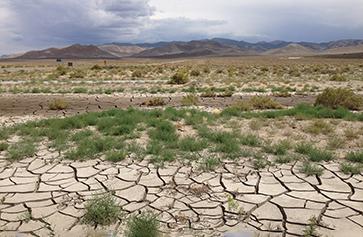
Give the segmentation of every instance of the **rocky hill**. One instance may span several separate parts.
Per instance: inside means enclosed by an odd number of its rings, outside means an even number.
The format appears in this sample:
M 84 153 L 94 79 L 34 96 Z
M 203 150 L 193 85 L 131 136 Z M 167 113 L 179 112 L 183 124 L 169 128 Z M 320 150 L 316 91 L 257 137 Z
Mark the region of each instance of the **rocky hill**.
M 294 43 L 292 43 L 288 45 L 283 47 L 269 50 L 263 53 L 263 55 L 275 55 L 294 56 L 315 55 L 319 53 L 319 51 L 318 51 L 313 48 L 309 46 L 304 46 Z
M 191 57 L 216 57 L 239 56 L 246 56 L 259 55 L 259 52 L 235 46 L 224 46 L 217 42 L 213 41 L 191 41 L 191 42 L 180 44 L 168 44 L 163 46 L 159 48 L 155 48 L 147 50 L 133 56 L 133 57 L 146 58 L 168 58 Z
M 147 49 L 148 48 L 144 48 L 137 46 L 122 46 L 114 45 L 110 44 L 112 45 L 104 45 L 98 46 L 98 48 L 117 57 L 129 57 L 136 54 L 141 52 Z

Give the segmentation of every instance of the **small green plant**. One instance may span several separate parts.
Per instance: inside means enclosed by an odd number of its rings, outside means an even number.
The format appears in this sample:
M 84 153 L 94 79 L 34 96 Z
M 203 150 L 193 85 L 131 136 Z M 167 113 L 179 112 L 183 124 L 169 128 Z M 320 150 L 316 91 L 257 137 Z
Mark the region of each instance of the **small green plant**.
M 242 135 L 240 138 L 240 140 L 241 144 L 253 147 L 257 147 L 261 145 L 261 141 L 256 135 L 252 134 L 245 134 L 247 135 Z
M 327 149 L 331 150 L 340 149 L 344 148 L 346 144 L 345 140 L 342 139 L 338 137 L 334 137 L 334 138 L 328 140 L 327 147 Z
M 255 153 L 253 156 L 254 158 L 253 164 L 255 169 L 257 169 L 257 170 L 265 168 L 266 166 L 271 164 L 270 161 L 268 161 L 266 157 L 262 156 L 262 154 Z
M 194 105 L 198 105 L 198 98 L 197 96 L 192 94 L 188 94 L 188 95 L 183 97 L 182 102 L 181 100 L 182 105 L 187 106 Z
M 67 109 L 69 105 L 68 104 L 68 103 L 63 100 L 59 99 L 56 99 L 55 102 L 51 103 L 48 104 L 49 109 L 52 110 L 62 110 Z
M 117 203 L 116 198 L 112 195 L 111 191 L 106 191 L 108 192 L 97 194 L 93 194 L 92 198 L 87 200 L 84 206 L 84 210 L 85 214 L 82 221 L 86 224 L 97 227 L 98 226 L 108 226 L 116 222 L 121 215 L 122 214 L 122 210 L 121 206 Z
M 292 96 L 286 88 L 285 87 L 282 91 L 273 93 L 273 96 L 278 97 L 290 97 Z
M 149 100 L 147 103 L 148 106 L 161 106 L 166 104 L 163 98 L 161 98 L 157 97 L 159 98 L 154 98 Z
M 36 151 L 36 146 L 34 138 L 30 137 L 27 137 L 12 145 L 7 149 L 6 157 L 8 160 L 13 161 L 19 160 L 25 157 L 32 157 L 35 155 Z
M 356 165 L 349 163 L 342 163 L 340 168 L 343 173 L 346 174 L 360 174 L 362 172 L 362 168 L 363 168 L 361 164 L 356 164 Z
M 124 150 L 111 150 L 106 152 L 106 160 L 114 162 L 118 162 L 123 160 L 125 159 L 127 154 L 126 153 Z
M 216 169 L 215 168 L 220 164 L 221 164 L 221 160 L 218 157 L 214 156 L 207 156 L 203 157 L 202 161 L 199 167 L 199 169 L 205 172 L 211 171 Z
M 21 221 L 23 221 L 27 223 L 32 219 L 32 213 L 28 210 L 17 218 Z
M 316 231 L 318 227 L 318 221 L 316 217 L 314 216 L 312 216 L 309 220 L 309 224 L 307 225 L 303 231 L 303 236 L 305 237 L 309 237 L 320 236 Z
M 160 222 L 157 218 L 155 214 L 150 211 L 144 211 L 140 213 L 140 214 L 136 215 L 138 214 L 131 215 L 126 224 L 127 230 L 124 231 L 124 233 L 125 237 L 157 237 L 162 236 L 162 232 L 159 230 L 160 226 Z
M 328 108 L 329 107 L 333 109 L 337 109 L 340 106 L 350 110 L 359 110 L 362 108 L 363 102 L 363 98 L 356 96 L 354 92 L 348 89 L 342 88 L 332 89 L 334 88 L 328 88 L 323 91 L 323 93 L 318 95 L 315 102 L 315 106 L 318 105 L 323 105 L 323 106 Z
M 346 159 L 347 159 L 354 162 L 363 163 L 363 153 L 362 151 L 359 151 L 355 152 L 350 152 L 347 154 L 346 155 Z
M 323 168 L 318 167 L 316 164 L 310 164 L 312 163 L 308 161 L 304 161 L 302 167 L 300 168 L 300 172 L 304 173 L 308 176 L 314 175 L 321 176 L 323 173 Z
M 138 69 L 132 72 L 132 77 L 138 77 L 138 78 L 143 76 L 144 74 L 144 72 L 142 70 Z
M 4 151 L 8 149 L 9 145 L 7 142 L 1 142 L 0 145 L 0 151 Z
M 231 194 L 229 194 L 225 193 L 226 198 L 227 196 L 227 200 L 228 210 L 230 211 L 237 212 L 238 215 L 242 215 L 246 213 L 245 212 L 243 208 L 243 207 L 238 208 L 240 203 L 238 202 L 240 201 L 235 200 Z
M 316 134 L 322 133 L 325 135 L 327 135 L 334 131 L 334 127 L 329 123 L 324 122 L 324 120 L 318 119 L 309 124 L 304 130 L 307 132 L 312 133 L 318 135 Z
M 175 73 L 167 83 L 170 84 L 186 84 L 189 80 L 188 76 L 182 72 L 179 72 Z

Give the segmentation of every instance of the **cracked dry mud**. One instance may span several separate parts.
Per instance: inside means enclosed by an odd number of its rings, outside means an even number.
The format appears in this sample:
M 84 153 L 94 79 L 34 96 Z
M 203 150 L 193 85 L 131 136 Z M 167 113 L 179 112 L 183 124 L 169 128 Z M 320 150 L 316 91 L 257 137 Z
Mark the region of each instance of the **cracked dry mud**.
M 257 231 L 263 236 L 301 236 L 311 217 L 316 216 L 320 223 L 318 233 L 328 236 L 363 236 L 363 175 L 345 175 L 340 171 L 338 162 L 333 161 L 320 163 L 325 173 L 321 176 L 307 176 L 299 171 L 301 161 L 270 167 L 256 171 L 250 158 L 241 158 L 236 161 L 224 160 L 223 164 L 212 172 L 202 172 L 196 167 L 189 167 L 177 162 L 169 163 L 163 168 L 157 168 L 146 161 L 138 162 L 130 159 L 116 163 L 111 163 L 101 159 L 89 160 L 85 162 L 76 162 L 58 159 L 58 152 L 48 148 L 43 143 L 35 157 L 8 164 L 4 157 L 0 156 L 0 236 L 14 236 L 19 233 L 23 236 L 87 236 L 96 232 L 78 220 L 84 215 L 83 209 L 85 201 L 95 193 L 103 192 L 108 188 L 114 190 L 114 195 L 127 213 L 131 213 L 148 208 L 159 215 L 162 225 L 162 231 L 171 236 L 223 236 L 227 232 L 242 230 Z M 122 236 L 125 221 L 121 219 L 115 224 L 101 231 L 105 235 L 118 231 L 118 236 Z M 238 207 L 231 209 L 228 204 L 228 193 L 238 203 Z M 11 116 L 9 112 L 3 116 Z

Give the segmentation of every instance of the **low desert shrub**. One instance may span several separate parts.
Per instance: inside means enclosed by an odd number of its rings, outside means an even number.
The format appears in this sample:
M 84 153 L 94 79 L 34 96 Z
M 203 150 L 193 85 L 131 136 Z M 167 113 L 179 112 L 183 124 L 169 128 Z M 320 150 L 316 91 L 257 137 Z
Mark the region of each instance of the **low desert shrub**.
M 194 69 L 190 72 L 190 76 L 194 76 L 197 77 L 200 75 L 200 71 L 198 69 Z
M 231 97 L 234 93 L 234 92 L 229 90 L 228 88 L 227 90 L 217 95 L 217 97 Z
M 182 105 L 187 106 L 194 105 L 198 105 L 198 98 L 197 96 L 192 94 L 188 94 L 188 95 L 183 97 L 182 102 L 181 100 Z
M 329 107 L 333 109 L 336 109 L 341 106 L 342 107 L 351 110 L 358 110 L 362 108 L 363 102 L 363 98 L 356 96 L 354 92 L 348 89 L 342 88 L 332 89 L 334 88 L 327 88 L 322 93 L 318 95 L 315 102 L 315 106 L 318 105 L 322 105 L 325 107 Z
M 121 215 L 122 208 L 117 202 L 115 197 L 112 195 L 111 191 L 107 191 L 109 192 L 98 194 L 94 194 L 91 199 L 87 200 L 84 206 L 84 210 L 85 214 L 83 217 L 82 222 L 90 225 L 95 227 L 100 226 L 108 226 L 116 222 Z
M 354 164 L 356 165 L 349 163 L 342 163 L 340 168 L 343 173 L 346 174 L 360 174 L 362 170 L 362 168 L 363 168 L 361 164 Z
M 208 88 L 199 96 L 204 97 L 215 97 L 217 96 L 215 92 L 210 89 L 212 88 Z
M 314 175 L 321 176 L 323 173 L 323 168 L 319 167 L 315 164 L 312 164 L 312 163 L 308 161 L 304 161 L 302 167 L 300 168 L 300 172 L 304 173 L 308 176 Z
M 188 76 L 182 72 L 179 72 L 175 73 L 167 83 L 170 84 L 186 84 L 189 80 Z
M 162 232 L 159 230 L 160 226 L 160 222 L 157 218 L 155 214 L 150 211 L 144 211 L 140 213 L 140 214 L 136 215 L 138 214 L 131 215 L 126 224 L 127 230 L 124 231 L 124 233 L 125 237 L 157 237 L 162 236 Z
M 148 106 L 161 106 L 166 104 L 163 98 L 152 98 L 154 99 L 150 99 L 147 103 Z
M 59 99 L 58 99 L 56 100 L 54 101 L 56 102 L 50 103 L 49 102 L 48 106 L 50 110 L 63 110 L 67 108 L 68 108 L 69 104 L 68 106 L 68 103 L 63 100 Z
M 253 96 L 250 101 L 253 106 L 254 109 L 283 109 L 283 106 L 279 103 L 272 100 L 271 97 L 267 96 L 257 95 L 255 96 Z
M 331 81 L 337 81 L 342 82 L 343 81 L 347 81 L 347 78 L 343 76 L 341 76 L 335 75 L 331 77 L 330 80 Z
M 316 135 L 322 133 L 325 135 L 327 135 L 334 131 L 334 127 L 329 123 L 324 122 L 324 120 L 318 119 L 311 123 L 303 129 L 305 130 L 305 131 Z
M 363 153 L 362 151 L 359 151 L 355 152 L 350 152 L 346 154 L 346 159 L 350 160 L 351 161 L 356 162 L 363 163 Z
M 234 109 L 238 111 L 250 111 L 253 107 L 253 106 L 250 102 L 238 101 L 237 102 L 232 104 L 229 108 Z

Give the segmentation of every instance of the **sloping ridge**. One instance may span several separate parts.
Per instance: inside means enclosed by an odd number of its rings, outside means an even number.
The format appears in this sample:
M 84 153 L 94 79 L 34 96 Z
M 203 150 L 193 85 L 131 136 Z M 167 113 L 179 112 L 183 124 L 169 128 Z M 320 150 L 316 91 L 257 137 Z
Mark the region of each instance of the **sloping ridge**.
M 359 53 L 363 53 L 363 44 L 355 46 L 343 47 L 335 48 L 327 50 L 321 52 L 321 54 L 346 54 Z
M 16 58 L 27 59 L 47 59 L 66 58 L 70 58 L 74 59 L 79 58 L 116 58 L 116 56 L 104 51 L 93 45 L 85 45 L 75 44 L 69 47 L 57 48 L 51 48 L 43 50 L 37 51 L 30 51 Z
M 110 44 L 112 45 L 102 45 L 98 46 L 98 48 L 117 57 L 129 57 L 133 55 L 141 52 L 147 49 L 137 46 L 122 46 L 114 45 Z
M 284 47 L 269 50 L 263 53 L 263 55 L 267 55 L 272 56 L 272 55 L 291 56 L 300 56 L 311 55 L 315 55 L 319 53 L 318 51 L 309 46 L 304 46 L 294 43 L 292 43 Z
M 191 57 L 207 57 L 205 56 L 213 57 L 236 56 L 250 56 L 259 54 L 257 51 L 246 49 L 235 46 L 224 46 L 217 42 L 213 41 L 191 41 L 191 42 L 180 44 L 168 44 L 163 46 L 159 48 L 155 48 L 147 50 L 133 56 L 139 58 L 168 58 Z

